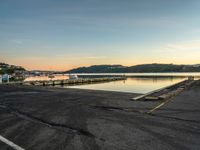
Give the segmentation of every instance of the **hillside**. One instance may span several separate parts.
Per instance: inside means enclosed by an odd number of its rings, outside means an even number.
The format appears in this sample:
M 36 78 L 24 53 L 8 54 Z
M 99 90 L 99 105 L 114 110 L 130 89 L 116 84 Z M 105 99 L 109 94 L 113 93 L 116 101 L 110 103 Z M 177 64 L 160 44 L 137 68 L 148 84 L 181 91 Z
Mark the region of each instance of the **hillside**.
M 25 71 L 25 69 L 23 67 L 14 65 L 10 65 L 5 63 L 1 63 L 0 61 L 0 74 L 11 74 Z
M 74 69 L 68 71 L 66 72 L 75 73 L 110 73 L 120 71 L 127 67 L 125 67 L 121 65 L 93 65 L 95 66 L 86 67 L 82 67 Z
M 142 64 L 144 65 L 140 65 L 132 66 L 128 67 L 120 65 L 96 65 L 88 67 L 82 67 L 66 71 L 66 73 L 154 73 L 171 72 L 200 72 L 200 65 L 183 65 L 165 64 Z

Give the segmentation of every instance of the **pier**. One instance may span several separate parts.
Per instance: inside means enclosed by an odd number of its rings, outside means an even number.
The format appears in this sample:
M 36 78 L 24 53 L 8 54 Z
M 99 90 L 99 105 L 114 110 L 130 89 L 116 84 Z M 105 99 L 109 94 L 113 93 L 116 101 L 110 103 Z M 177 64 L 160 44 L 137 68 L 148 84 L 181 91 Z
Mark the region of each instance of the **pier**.
M 35 85 L 40 86 L 61 85 L 69 85 L 84 84 L 99 83 L 104 82 L 108 82 L 121 80 L 125 80 L 127 78 L 123 77 L 106 77 L 102 78 L 82 78 L 74 79 L 58 80 L 53 80 L 37 81 L 27 81 L 22 83 L 22 84 L 27 85 Z
M 190 77 L 188 79 L 172 85 L 156 90 L 137 97 L 134 97 L 133 100 L 148 101 L 165 100 L 166 100 L 174 96 L 175 96 L 189 87 L 196 82 L 198 82 L 192 78 L 191 80 Z

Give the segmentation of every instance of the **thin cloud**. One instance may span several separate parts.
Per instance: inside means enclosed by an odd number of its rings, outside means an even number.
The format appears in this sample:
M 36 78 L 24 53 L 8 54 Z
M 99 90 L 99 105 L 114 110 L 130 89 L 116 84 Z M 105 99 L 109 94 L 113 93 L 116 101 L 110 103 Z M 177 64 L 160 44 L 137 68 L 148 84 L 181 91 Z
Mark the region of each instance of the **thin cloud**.
M 21 40 L 14 39 L 16 40 L 12 40 L 12 42 L 18 45 L 24 44 L 23 43 L 23 41 Z
M 190 41 L 178 43 L 172 43 L 167 45 L 167 49 L 176 50 L 184 50 L 182 51 L 187 50 L 200 50 L 200 40 L 192 40 L 194 41 Z
M 33 40 L 30 39 L 28 38 L 24 39 L 14 39 L 10 41 L 13 43 L 19 45 L 25 44 Z
M 89 56 L 84 58 L 89 59 L 104 59 L 108 57 L 103 56 Z

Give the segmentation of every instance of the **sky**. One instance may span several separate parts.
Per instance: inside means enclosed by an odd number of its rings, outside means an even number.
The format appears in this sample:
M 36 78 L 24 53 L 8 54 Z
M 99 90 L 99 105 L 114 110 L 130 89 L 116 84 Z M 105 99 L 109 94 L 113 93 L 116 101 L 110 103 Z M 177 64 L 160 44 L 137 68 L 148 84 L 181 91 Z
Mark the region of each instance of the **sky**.
M 5 62 L 11 64 L 20 65 L 29 70 L 33 70 L 37 69 L 44 70 L 68 70 L 75 67 L 105 64 L 119 64 L 129 66 L 140 64 L 155 63 L 192 64 L 200 64 L 200 0 L 0 0 L 0 62 Z

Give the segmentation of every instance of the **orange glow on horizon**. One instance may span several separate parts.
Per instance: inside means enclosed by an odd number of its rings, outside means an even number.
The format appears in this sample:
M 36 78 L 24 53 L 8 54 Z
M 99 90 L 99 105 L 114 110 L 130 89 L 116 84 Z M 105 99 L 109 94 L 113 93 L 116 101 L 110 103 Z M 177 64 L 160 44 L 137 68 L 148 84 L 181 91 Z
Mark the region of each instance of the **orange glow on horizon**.
M 180 64 L 178 65 L 185 64 L 187 65 L 192 64 L 190 65 L 194 64 L 198 64 L 197 62 L 195 63 L 179 63 L 163 62 L 149 62 L 147 61 L 143 63 L 138 63 L 132 64 L 134 63 L 129 63 L 123 64 L 115 63 L 109 64 L 111 63 L 105 63 L 91 64 L 75 65 L 47 65 L 27 64 L 16 64 L 23 67 L 27 70 L 35 70 L 52 71 L 66 71 L 77 68 L 82 67 L 88 67 L 94 65 L 107 65 L 105 64 L 111 65 L 118 64 L 116 65 L 131 66 L 145 64 L 159 63 L 164 64 Z M 16 63 L 11 63 L 14 64 Z
M 116 64 L 126 66 L 131 66 L 143 64 L 161 63 L 162 64 L 189 64 L 199 64 L 199 61 L 198 56 L 200 55 L 196 55 L 196 58 L 192 59 L 188 59 L 186 58 L 179 60 L 172 57 L 164 58 L 159 57 L 155 58 L 148 57 L 148 58 L 144 56 L 144 58 L 138 57 L 130 57 L 132 56 L 126 57 L 122 57 L 124 56 L 118 57 L 109 58 L 97 59 L 83 59 L 75 57 L 68 58 L 62 59 L 56 58 L 36 58 L 38 57 L 31 58 L 27 57 L 23 58 L 9 58 L 3 57 L 2 61 L 6 63 L 21 66 L 25 68 L 27 70 L 35 70 L 64 71 L 80 67 L 87 67 L 93 65 L 103 65 L 107 64 L 111 65 Z

